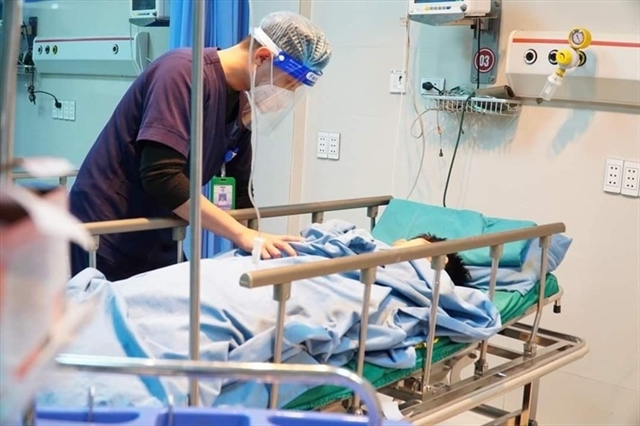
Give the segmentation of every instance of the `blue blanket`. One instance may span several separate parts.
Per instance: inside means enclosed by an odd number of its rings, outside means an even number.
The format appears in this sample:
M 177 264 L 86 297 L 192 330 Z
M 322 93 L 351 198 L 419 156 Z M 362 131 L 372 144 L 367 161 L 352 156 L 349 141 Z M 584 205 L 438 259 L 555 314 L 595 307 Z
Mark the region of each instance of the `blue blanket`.
M 529 245 L 525 257 L 524 264 L 520 267 L 507 267 L 499 266 L 497 273 L 497 280 L 496 289 L 503 291 L 513 291 L 524 295 L 533 288 L 540 278 L 540 274 L 542 249 L 539 244 L 539 239 L 533 239 Z M 560 234 L 552 236 L 548 254 L 547 272 L 551 272 L 555 271 L 565 257 L 567 252 L 571 245 L 573 240 L 563 235 Z M 481 289 L 488 290 L 490 285 L 491 267 L 470 265 L 466 267 L 469 271 L 471 278 L 468 284 L 476 288 Z
M 136 276 L 120 282 L 107 282 L 96 269 L 85 270 L 69 283 L 69 295 L 77 301 L 100 297 L 101 305 L 95 319 L 67 351 L 67 353 L 175 359 L 188 359 L 189 264 L 183 263 Z M 271 361 L 277 306 L 272 297 L 272 288 L 244 289 L 237 284 L 241 274 L 254 268 L 249 257 L 237 252 L 232 255 L 202 261 L 201 328 L 201 360 Z M 288 302 L 283 361 L 289 363 L 344 365 L 357 355 L 363 288 L 357 273 L 345 273 L 295 282 Z M 415 365 L 416 355 L 413 345 L 425 340 L 434 272 L 426 259 L 378 268 L 369 306 L 370 316 L 366 346 L 368 362 L 387 367 L 406 368 Z M 85 405 L 88 386 L 96 386 L 96 403 L 113 406 L 134 405 L 162 405 L 170 393 L 178 404 L 185 404 L 187 380 L 178 378 L 143 378 L 82 373 L 61 376 L 39 393 L 39 405 Z M 447 275 L 443 274 L 436 335 L 463 342 L 490 337 L 500 330 L 501 324 L 498 312 L 482 291 L 454 287 Z M 368 252 L 389 247 L 349 224 L 336 221 L 321 225 L 313 225 L 303 232 L 307 242 L 296 244 L 299 257 L 260 262 L 259 268 L 270 268 Z M 267 407 L 269 386 L 255 383 L 235 383 L 219 380 L 202 380 L 201 385 L 201 403 L 206 406 L 239 405 L 253 407 Z M 302 385 L 281 386 L 280 406 L 285 404 L 309 388 Z
M 385 209 L 372 233 L 374 237 L 389 244 L 396 240 L 412 238 L 419 234 L 428 233 L 443 238 L 452 239 L 465 238 L 480 235 L 494 233 L 535 226 L 535 222 L 489 217 L 485 216 L 481 213 L 469 210 L 460 210 L 429 205 L 394 198 Z M 530 241 L 526 240 L 505 244 L 499 265 L 506 267 L 521 267 L 524 263 Z M 461 252 L 459 253 L 465 264 L 477 266 L 491 266 L 489 247 Z

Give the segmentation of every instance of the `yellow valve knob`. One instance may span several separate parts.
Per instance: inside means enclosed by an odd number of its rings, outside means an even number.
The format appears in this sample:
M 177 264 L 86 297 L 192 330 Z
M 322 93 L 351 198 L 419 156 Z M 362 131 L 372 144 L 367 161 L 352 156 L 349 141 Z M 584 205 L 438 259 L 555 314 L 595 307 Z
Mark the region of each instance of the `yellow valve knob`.
M 563 67 L 567 67 L 571 65 L 572 61 L 572 51 L 569 49 L 560 49 L 556 54 L 556 60 L 558 64 L 559 65 Z
M 591 44 L 592 38 L 590 31 L 584 28 L 574 28 L 569 34 L 568 40 L 571 47 L 578 50 L 587 48 Z

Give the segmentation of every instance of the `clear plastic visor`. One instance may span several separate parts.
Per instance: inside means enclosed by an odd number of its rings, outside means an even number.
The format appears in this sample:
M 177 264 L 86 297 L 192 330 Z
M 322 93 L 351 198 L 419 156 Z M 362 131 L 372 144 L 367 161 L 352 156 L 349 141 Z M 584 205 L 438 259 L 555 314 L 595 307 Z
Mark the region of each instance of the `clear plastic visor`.
M 314 72 L 278 48 L 273 43 L 263 31 L 258 28 L 254 30 L 254 39 L 271 53 L 270 59 L 253 68 L 251 76 L 251 89 L 248 94 L 249 100 L 243 110 L 243 121 L 246 127 L 267 134 L 271 133 L 305 96 L 321 75 L 321 73 Z M 254 51 L 253 40 L 250 51 Z

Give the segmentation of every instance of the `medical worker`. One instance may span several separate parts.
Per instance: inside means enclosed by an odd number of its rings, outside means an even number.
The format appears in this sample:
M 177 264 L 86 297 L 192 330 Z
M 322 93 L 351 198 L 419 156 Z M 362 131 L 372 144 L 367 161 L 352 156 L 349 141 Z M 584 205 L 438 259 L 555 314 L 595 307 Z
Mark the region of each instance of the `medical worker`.
M 83 162 L 70 193 L 70 211 L 84 223 L 142 217 L 178 217 L 189 220 L 189 187 L 190 110 L 192 49 L 181 48 L 170 51 L 160 57 L 138 76 L 119 103 Z M 236 180 L 236 208 L 251 208 L 249 182 L 252 160 L 251 131 L 257 132 L 256 125 L 268 130 L 291 111 L 302 92 L 314 85 L 331 58 L 331 50 L 324 32 L 304 17 L 290 12 L 278 12 L 266 16 L 242 42 L 227 49 L 205 48 L 203 62 L 204 93 L 202 178 L 204 183 L 224 174 Z M 171 229 L 101 235 L 96 267 L 110 280 L 117 280 L 176 263 L 177 243 L 173 241 Z M 246 227 L 202 196 L 201 209 L 203 228 L 230 240 L 243 250 L 251 251 L 258 233 Z M 263 258 L 279 257 L 284 253 L 296 255 L 288 242 L 301 240 L 293 236 L 280 236 L 261 233 L 264 243 L 262 253 Z M 74 276 L 88 266 L 88 254 L 77 246 L 72 246 L 71 261 Z M 248 96 L 253 98 L 256 111 L 251 111 Z

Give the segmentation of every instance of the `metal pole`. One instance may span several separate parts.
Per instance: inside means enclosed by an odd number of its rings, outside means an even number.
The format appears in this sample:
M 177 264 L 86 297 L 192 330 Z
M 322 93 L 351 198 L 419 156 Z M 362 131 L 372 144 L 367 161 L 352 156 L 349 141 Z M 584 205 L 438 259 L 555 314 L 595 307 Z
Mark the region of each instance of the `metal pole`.
M 186 236 L 186 227 L 177 227 L 172 229 L 172 234 L 173 240 L 177 242 L 177 263 L 182 263 L 184 259 L 184 255 L 183 251 L 184 245 L 184 240 Z
M 437 319 L 437 313 L 439 302 L 441 275 L 445 265 L 446 256 L 441 255 L 432 258 L 431 265 L 435 272 L 435 282 L 432 290 L 431 305 L 429 320 L 429 329 L 427 339 L 426 353 L 424 361 L 422 383 L 423 401 L 426 400 L 431 389 L 431 387 L 429 383 L 430 379 L 436 327 Z
M 359 340 L 357 363 L 357 373 L 360 377 L 364 377 L 364 363 L 366 344 L 367 332 L 369 317 L 369 306 L 371 295 L 372 286 L 375 282 L 377 269 L 375 268 L 362 269 L 360 275 L 360 280 L 364 285 L 364 289 L 363 304 L 361 314 Z M 360 400 L 358 396 L 354 395 L 352 407 L 352 411 L 359 414 L 360 412 Z
M 280 364 L 282 361 L 282 355 L 284 339 L 284 328 L 286 316 L 286 301 L 290 298 L 291 290 L 291 283 L 285 283 L 274 286 L 273 295 L 274 300 L 278 302 L 278 311 L 275 330 L 274 353 L 273 360 L 275 364 Z M 272 385 L 269 408 L 273 409 L 277 409 L 279 388 L 277 383 Z
M 9 164 L 13 159 L 13 148 L 15 132 L 15 119 L 17 76 L 17 64 L 20 39 L 20 24 L 22 20 L 22 0 L 12 0 L 4 2 L 4 23 L 6 27 L 3 38 L 3 52 L 0 73 L 1 77 L 0 84 L 1 101 L 0 114 L 0 164 Z M 10 179 L 11 175 L 10 171 L 6 173 L 0 173 L 0 182 Z
M 499 264 L 499 262 L 503 252 L 503 245 L 496 245 L 490 247 L 490 255 L 492 262 L 490 277 L 489 298 L 493 303 L 497 282 L 497 275 Z M 488 368 L 486 357 L 488 349 L 488 340 L 483 340 L 481 347 L 480 357 L 476 363 L 475 373 L 477 377 L 484 375 L 484 374 Z
M 543 313 L 546 284 L 546 276 L 548 268 L 548 252 L 551 241 L 551 236 L 540 237 L 540 247 L 542 248 L 539 284 L 539 293 L 536 314 L 534 321 L 533 328 L 529 339 L 525 346 L 525 354 L 528 356 L 535 355 L 536 345 L 535 341 L 537 336 L 542 314 Z
M 204 21 L 204 1 L 194 1 L 193 5 L 192 78 L 190 146 L 190 227 L 191 232 L 190 241 L 190 327 L 189 340 L 190 360 L 199 360 L 200 291 L 201 226 L 200 197 L 202 186 L 202 160 L 203 86 Z M 198 384 L 196 378 L 191 378 L 190 382 L 189 405 L 198 406 Z

